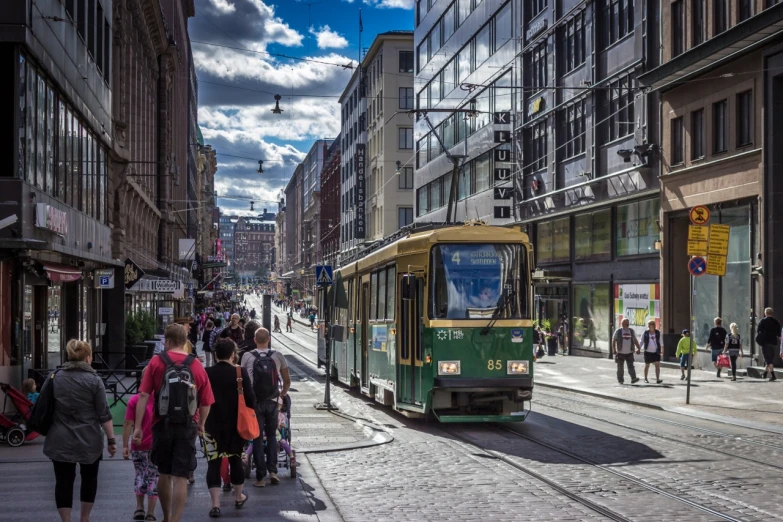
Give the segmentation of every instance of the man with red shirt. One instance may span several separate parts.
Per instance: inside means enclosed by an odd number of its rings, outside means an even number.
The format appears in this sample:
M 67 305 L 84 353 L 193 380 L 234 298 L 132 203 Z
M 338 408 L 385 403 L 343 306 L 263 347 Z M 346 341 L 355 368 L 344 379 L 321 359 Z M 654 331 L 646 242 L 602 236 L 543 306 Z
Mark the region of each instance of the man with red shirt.
M 153 440 L 151 460 L 159 469 L 158 493 L 164 516 L 163 522 L 179 522 L 183 513 L 187 494 L 187 479 L 196 466 L 195 437 L 203 434 L 206 419 L 214 400 L 213 393 L 206 373 L 198 358 L 190 362 L 190 368 L 196 388 L 199 407 L 196 418 L 180 425 L 161 421 L 156 407 L 153 422 Z M 159 396 L 166 367 L 166 363 L 158 355 L 152 358 L 143 376 L 139 391 L 139 399 L 136 405 L 136 425 L 133 436 L 134 443 L 139 444 L 143 438 L 142 425 L 150 395 Z M 185 350 L 187 339 L 186 329 L 181 324 L 171 324 L 165 329 L 164 342 L 166 353 L 174 363 L 182 363 L 189 355 Z

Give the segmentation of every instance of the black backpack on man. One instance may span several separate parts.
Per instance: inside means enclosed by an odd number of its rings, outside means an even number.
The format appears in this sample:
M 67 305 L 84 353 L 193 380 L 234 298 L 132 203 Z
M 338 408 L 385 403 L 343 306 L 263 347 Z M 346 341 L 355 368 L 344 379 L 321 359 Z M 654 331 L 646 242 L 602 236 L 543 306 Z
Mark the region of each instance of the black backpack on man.
M 255 358 L 253 366 L 253 391 L 257 401 L 259 404 L 265 401 L 276 399 L 279 395 L 279 373 L 275 362 L 271 355 L 275 353 L 272 349 L 263 354 L 256 351 L 250 352 Z
M 198 407 L 197 395 L 198 391 L 192 371 L 190 367 L 196 357 L 192 354 L 188 355 L 182 363 L 175 363 L 164 350 L 158 355 L 166 366 L 163 374 L 160 391 L 156 397 L 156 406 L 157 412 L 161 419 L 170 423 L 183 424 L 193 420 Z

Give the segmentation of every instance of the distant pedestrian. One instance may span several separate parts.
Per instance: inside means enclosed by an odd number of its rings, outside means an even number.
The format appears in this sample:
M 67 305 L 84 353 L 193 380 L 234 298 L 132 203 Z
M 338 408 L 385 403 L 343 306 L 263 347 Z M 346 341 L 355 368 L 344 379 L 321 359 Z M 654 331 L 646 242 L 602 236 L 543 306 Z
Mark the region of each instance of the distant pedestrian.
M 722 320 L 719 316 L 714 319 L 714 326 L 710 331 L 705 351 L 711 352 L 711 357 L 714 367 L 717 371 L 717 377 L 721 377 L 721 369 L 718 365 L 718 357 L 723 351 L 725 347 L 727 332 L 722 326 Z
M 214 399 L 207 375 L 199 360 L 194 355 L 185 353 L 186 331 L 182 325 L 172 324 L 166 328 L 164 335 L 165 351 L 152 358 L 145 372 L 139 389 L 140 395 L 136 408 L 136 424 L 133 436 L 134 443 L 139 444 L 143 439 L 143 424 L 150 395 L 157 401 L 153 421 L 153 442 L 150 461 L 157 466 L 159 471 L 158 489 L 164 522 L 180 522 L 183 513 L 187 496 L 187 481 L 196 467 L 195 437 L 203 434 L 205 423 Z
M 128 402 L 123 429 L 123 458 L 127 460 L 131 459 L 133 463 L 135 472 L 134 489 L 136 500 L 136 509 L 133 516 L 133 521 L 155 521 L 154 511 L 158 500 L 157 484 L 159 479 L 158 469 L 150 460 L 153 436 L 152 427 L 154 400 L 148 401 L 142 428 L 143 436 L 140 444 L 131 443 L 130 439 L 136 424 L 136 406 L 140 397 L 136 393 Z M 146 511 L 144 505 L 145 496 L 148 500 Z
M 213 351 L 211 342 L 212 333 L 214 329 L 214 323 L 210 318 L 207 322 L 204 330 L 202 336 L 202 348 L 204 352 L 205 360 L 205 367 L 210 367 L 213 363 Z
M 315 313 L 311 311 L 309 314 L 308 319 L 310 323 L 310 327 L 312 331 L 314 329 L 315 319 Z
M 261 326 L 259 322 L 255 321 L 249 321 L 244 330 L 244 340 L 238 347 L 238 360 L 241 361 L 243 356 L 247 353 L 256 349 L 255 338 L 255 333 Z
M 727 336 L 725 348 L 723 353 L 728 354 L 731 363 L 732 381 L 736 381 L 737 357 L 744 357 L 741 340 L 738 330 L 738 325 L 735 323 L 731 323 L 730 328 L 731 333 Z
M 612 341 L 614 354 L 617 367 L 617 379 L 620 384 L 624 384 L 624 364 L 628 366 L 628 371 L 632 384 L 640 381 L 635 372 L 633 350 L 635 346 L 636 354 L 640 354 L 640 346 L 635 334 L 634 330 L 629 327 L 630 321 L 627 318 L 622 320 L 621 327 L 614 332 Z
M 207 371 L 215 402 L 206 423 L 203 439 L 208 466 L 206 478 L 212 504 L 209 516 L 215 518 L 220 517 L 221 463 L 224 458 L 228 459 L 230 474 L 230 481 L 235 493 L 235 505 L 237 509 L 242 508 L 249 497 L 242 491 L 245 479 L 241 457 L 245 441 L 237 431 L 238 403 L 237 395 L 239 384 L 238 379 L 241 374 L 242 381 L 241 385 L 246 406 L 255 408 L 255 398 L 247 371 L 236 366 L 233 361 L 237 351 L 237 345 L 230 339 L 220 339 L 215 346 L 215 355 L 218 362 Z
M 214 319 L 214 327 L 210 336 L 210 347 L 215 346 L 217 340 L 220 336 L 223 330 L 223 319 L 219 316 Z
M 644 352 L 644 362 L 645 360 L 644 375 L 645 383 L 649 383 L 648 378 L 648 371 L 651 364 L 655 366 L 656 381 L 658 385 L 663 382 L 660 378 L 660 363 L 663 346 L 661 342 L 661 338 L 660 331 L 656 329 L 656 324 L 653 319 L 648 322 L 648 329 L 642 335 L 641 345 Z
M 237 345 L 241 344 L 244 340 L 244 328 L 240 322 L 240 315 L 236 313 L 231 316 L 231 322 L 228 327 L 223 330 L 220 335 L 221 338 L 229 338 L 234 341 Z
M 80 493 L 81 508 L 80 515 L 81 522 L 88 522 L 96 496 L 98 484 L 98 472 L 104 449 L 103 436 L 106 436 L 109 455 L 113 457 L 118 449 L 113 429 L 112 415 L 107 403 L 103 381 L 92 367 L 92 351 L 90 345 L 83 341 L 72 339 L 66 345 L 68 360 L 53 379 L 54 408 L 51 425 L 45 439 L 43 453 L 53 461 L 55 476 L 54 495 L 59 516 L 63 522 L 70 522 L 73 502 L 73 489 L 76 477 L 76 466 L 79 465 L 81 478 Z
M 276 315 L 275 314 L 274 321 L 274 327 L 273 332 L 277 332 L 282 333 L 281 329 L 280 328 L 280 321 L 278 316 Z
M 686 369 L 691 362 L 690 360 L 692 355 L 696 355 L 697 351 L 697 346 L 694 340 L 692 340 L 689 330 L 685 329 L 682 332 L 682 336 L 678 343 L 675 356 L 679 357 L 681 373 L 681 380 L 686 379 Z
M 287 315 L 286 324 L 286 332 L 291 332 L 292 334 L 292 316 L 290 310 Z
M 762 352 L 766 365 L 764 377 L 765 379 L 769 373 L 771 375 L 770 382 L 775 381 L 776 377 L 774 371 L 774 360 L 776 353 L 778 353 L 781 341 L 781 325 L 773 316 L 774 312 L 772 308 L 765 308 L 765 316 L 758 324 L 757 329 L 756 342 L 762 346 Z

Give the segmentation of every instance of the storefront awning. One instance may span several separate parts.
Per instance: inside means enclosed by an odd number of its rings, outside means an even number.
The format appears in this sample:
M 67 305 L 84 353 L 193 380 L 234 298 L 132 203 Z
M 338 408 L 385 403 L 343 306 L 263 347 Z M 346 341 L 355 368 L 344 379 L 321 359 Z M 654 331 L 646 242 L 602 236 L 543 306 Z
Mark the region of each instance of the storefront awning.
M 71 282 L 79 280 L 82 276 L 81 270 L 77 268 L 64 265 L 52 264 L 43 264 L 43 267 L 46 272 L 48 279 L 54 282 Z

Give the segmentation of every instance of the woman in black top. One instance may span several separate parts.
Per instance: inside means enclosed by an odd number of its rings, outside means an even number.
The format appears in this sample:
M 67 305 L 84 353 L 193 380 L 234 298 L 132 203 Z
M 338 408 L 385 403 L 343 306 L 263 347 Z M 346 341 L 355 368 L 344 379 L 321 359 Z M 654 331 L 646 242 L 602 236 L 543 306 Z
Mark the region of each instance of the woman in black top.
M 243 493 L 244 473 L 241 458 L 245 442 L 237 431 L 238 398 L 237 368 L 233 363 L 237 348 L 235 343 L 230 339 L 219 339 L 213 348 L 217 363 L 206 370 L 215 400 L 206 422 L 203 441 L 208 463 L 206 479 L 212 502 L 212 508 L 208 514 L 214 518 L 220 517 L 220 490 L 221 486 L 220 469 L 222 458 L 228 458 L 229 462 L 231 482 L 236 493 L 235 508 L 241 508 L 247 499 L 247 495 Z M 255 408 L 255 399 L 249 377 L 246 371 L 242 368 L 241 373 L 243 381 L 242 385 L 245 402 L 248 408 Z
M 726 340 L 726 345 L 723 353 L 728 354 L 731 362 L 732 377 L 731 381 L 736 381 L 737 357 L 744 357 L 742 350 L 742 346 L 740 336 L 738 332 L 738 325 L 735 323 L 731 323 L 730 328 L 731 333 Z
M 722 319 L 718 317 L 714 319 L 714 326 L 710 331 L 705 351 L 711 351 L 711 357 L 713 364 L 717 371 L 717 377 L 721 377 L 721 369 L 717 364 L 718 357 L 723 351 L 725 347 L 727 332 L 722 326 Z
M 203 348 L 205 355 L 205 367 L 210 367 L 214 363 L 213 356 L 213 350 L 211 344 L 210 345 L 212 333 L 214 329 L 214 324 L 211 319 L 207 321 L 202 338 Z

